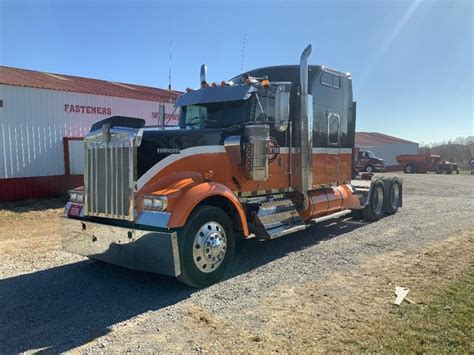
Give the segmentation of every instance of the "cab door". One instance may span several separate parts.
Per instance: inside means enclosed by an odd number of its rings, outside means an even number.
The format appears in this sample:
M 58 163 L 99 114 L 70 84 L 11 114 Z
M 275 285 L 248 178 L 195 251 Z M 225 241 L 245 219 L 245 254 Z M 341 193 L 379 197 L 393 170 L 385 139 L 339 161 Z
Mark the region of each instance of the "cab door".
M 326 180 L 329 184 L 338 182 L 340 178 L 340 156 L 339 158 L 340 151 L 341 129 L 341 116 L 340 112 L 334 111 L 327 111 L 327 130 L 328 132 L 327 137 L 326 162 Z

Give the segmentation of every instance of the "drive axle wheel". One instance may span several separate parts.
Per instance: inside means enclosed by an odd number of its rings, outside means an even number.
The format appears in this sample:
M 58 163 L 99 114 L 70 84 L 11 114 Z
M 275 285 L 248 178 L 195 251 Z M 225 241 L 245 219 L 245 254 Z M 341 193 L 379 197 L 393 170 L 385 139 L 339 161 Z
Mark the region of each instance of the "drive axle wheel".
M 362 212 L 365 219 L 371 221 L 377 221 L 383 216 L 384 212 L 384 187 L 382 181 L 376 180 L 373 184 L 369 198 L 368 204 L 363 208 Z
M 235 242 L 233 234 L 232 222 L 226 213 L 222 210 L 216 207 L 210 206 L 198 206 L 188 219 L 187 223 L 178 233 L 181 268 L 181 275 L 178 276 L 179 281 L 194 287 L 205 287 L 222 279 L 229 268 L 232 262 L 234 254 Z
M 402 188 L 400 182 L 397 177 L 393 177 L 390 181 L 389 187 L 384 199 L 384 212 L 388 214 L 395 214 L 399 208 L 400 202 L 402 195 Z

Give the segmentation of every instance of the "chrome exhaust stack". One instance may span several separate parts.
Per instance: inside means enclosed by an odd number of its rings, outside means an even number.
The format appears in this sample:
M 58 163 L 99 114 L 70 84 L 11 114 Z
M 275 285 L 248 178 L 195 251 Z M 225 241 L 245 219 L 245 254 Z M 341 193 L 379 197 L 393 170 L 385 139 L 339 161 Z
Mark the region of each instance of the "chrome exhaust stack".
M 305 210 L 308 206 L 308 191 L 313 189 L 312 153 L 313 121 L 313 102 L 312 95 L 308 95 L 308 59 L 312 51 L 312 47 L 310 43 L 302 52 L 300 60 L 300 104 L 301 108 L 300 115 L 300 153 L 299 151 L 300 175 L 299 188 L 304 197 L 303 206 Z
M 207 66 L 206 64 L 202 64 L 200 72 L 200 85 L 204 84 L 203 83 L 203 82 L 207 83 Z

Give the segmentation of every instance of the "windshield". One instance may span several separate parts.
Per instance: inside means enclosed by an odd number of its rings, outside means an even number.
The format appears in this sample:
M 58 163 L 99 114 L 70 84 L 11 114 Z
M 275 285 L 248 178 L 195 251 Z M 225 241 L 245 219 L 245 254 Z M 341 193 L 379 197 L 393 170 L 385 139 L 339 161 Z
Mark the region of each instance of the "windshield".
M 270 88 L 272 89 L 259 91 L 255 98 L 255 113 L 254 118 L 256 121 L 263 122 L 267 121 L 271 122 L 275 121 L 275 96 L 276 88 Z
M 205 128 L 223 128 L 242 124 L 250 121 L 261 122 L 275 122 L 275 94 L 278 87 L 273 87 L 266 89 L 262 89 L 252 95 L 250 99 L 227 102 L 220 102 L 196 104 L 181 107 L 179 127 L 196 129 Z
M 240 124 L 249 121 L 250 113 L 250 100 L 239 100 L 241 101 L 207 103 L 184 106 L 181 108 L 180 119 L 180 128 L 222 128 Z
M 375 158 L 375 156 L 373 152 L 369 151 L 365 152 L 367 153 L 367 157 L 371 158 Z

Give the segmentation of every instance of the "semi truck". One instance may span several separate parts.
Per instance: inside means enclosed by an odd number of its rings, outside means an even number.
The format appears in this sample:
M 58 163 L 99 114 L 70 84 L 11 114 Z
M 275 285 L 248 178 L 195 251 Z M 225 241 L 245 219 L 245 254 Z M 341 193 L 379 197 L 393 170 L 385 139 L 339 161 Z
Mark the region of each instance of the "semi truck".
M 359 148 L 354 148 L 354 158 L 355 162 L 354 166 L 356 170 L 360 171 L 364 171 L 369 173 L 378 172 L 383 172 L 385 169 L 385 164 L 384 160 L 376 156 L 373 152 L 364 150 L 360 150 Z
M 251 70 L 219 83 L 208 83 L 206 65 L 201 66 L 200 85 L 199 89 L 188 89 L 175 103 L 180 112 L 179 128 L 145 127 L 143 120 L 129 117 L 111 117 L 94 124 L 84 140 L 85 152 L 84 186 L 71 191 L 62 222 L 62 241 L 64 250 L 131 269 L 176 276 L 181 282 L 194 287 L 205 287 L 224 278 L 233 262 L 237 238 L 269 240 L 303 230 L 315 223 L 352 214 L 353 218 L 377 221 L 385 215 L 394 214 L 402 204 L 402 180 L 396 177 L 374 177 L 370 174 L 354 174 L 353 157 L 357 103 L 353 100 L 351 75 L 322 66 L 307 64 L 311 50 L 310 44 L 301 54 L 299 65 L 281 65 Z

